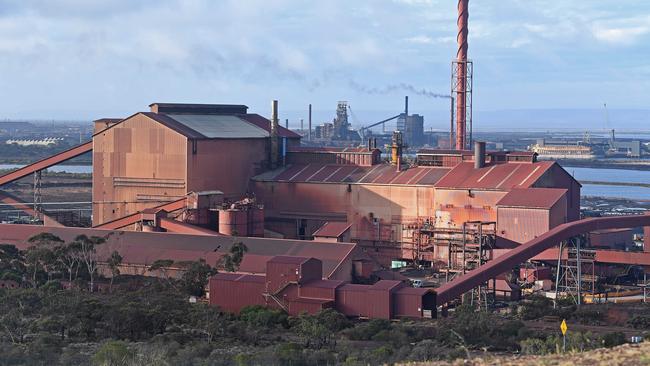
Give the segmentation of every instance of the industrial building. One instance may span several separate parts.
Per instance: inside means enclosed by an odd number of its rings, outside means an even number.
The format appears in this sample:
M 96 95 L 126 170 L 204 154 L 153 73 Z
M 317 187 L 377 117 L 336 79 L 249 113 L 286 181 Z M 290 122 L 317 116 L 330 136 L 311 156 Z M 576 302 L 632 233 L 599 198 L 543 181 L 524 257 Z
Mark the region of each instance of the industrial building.
M 259 115 L 247 113 L 247 107 L 242 105 L 212 105 L 152 103 L 149 112 L 141 112 L 107 125 L 106 120 L 99 120 L 93 138 L 93 201 L 99 202 L 93 206 L 93 222 L 94 226 L 131 214 L 167 201 L 182 198 L 189 193 L 217 189 L 223 193 L 226 199 L 239 199 L 246 195 L 249 178 L 267 170 L 279 161 L 270 161 L 272 127 L 268 120 Z M 299 145 L 300 136 L 276 124 L 279 153 L 274 158 L 281 159 L 289 148 Z
M 556 266 L 555 295 L 575 295 L 578 300 L 588 286 L 572 269 L 591 266 L 592 282 L 602 268 L 613 266 L 650 266 L 650 229 L 645 229 L 645 245 L 631 252 L 630 229 L 650 226 L 650 214 L 580 219 L 580 184 L 555 161 L 538 161 L 536 152 L 486 151 L 485 143 L 472 140 L 472 63 L 467 54 L 468 0 L 458 1 L 458 53 L 452 65 L 451 115 L 449 150 L 425 149 L 418 151 L 415 162 L 406 163 L 401 153 L 407 144 L 419 140 L 424 122 L 418 115 L 409 116 L 406 102 L 402 130 L 394 131 L 385 162 L 375 140 L 361 132 L 398 116 L 355 131 L 350 130 L 347 102 L 338 102 L 336 118 L 315 136 L 348 141 L 355 146 L 327 148 L 302 145 L 301 136 L 280 126 L 278 103 L 273 101 L 269 119 L 250 112 L 245 105 L 152 103 L 148 112 L 138 112 L 124 119 L 97 119 L 93 140 L 0 177 L 0 186 L 39 172 L 48 167 L 93 151 L 93 229 L 61 227 L 35 204 L 32 208 L 2 194 L 0 200 L 12 204 L 43 221 L 45 225 L 3 225 L 0 230 L 0 242 L 26 247 L 31 236 L 47 231 L 69 241 L 81 234 L 105 237 L 108 242 L 99 249 L 100 262 L 114 249 L 123 255 L 123 274 L 164 275 L 149 268 L 154 261 L 168 258 L 176 263 L 201 259 L 214 266 L 233 244 L 241 242 L 249 248 L 237 273 L 220 273 L 210 280 L 210 302 L 234 313 L 249 305 L 263 305 L 282 309 L 293 315 L 332 307 L 349 316 L 387 319 L 431 317 L 469 291 L 480 304 L 488 304 L 488 292 L 510 299 L 517 299 L 522 285 L 541 280 L 541 289 L 550 289 L 549 266 Z M 433 271 L 441 281 L 435 290 L 411 287 L 401 280 L 376 280 L 394 261 Z M 172 274 L 184 270 L 175 264 L 165 270 Z M 308 136 L 311 141 L 311 117 Z
M 328 308 L 333 308 L 345 315 L 353 317 L 386 319 L 405 318 L 430 318 L 436 314 L 435 293 L 429 289 L 409 287 L 401 281 L 381 280 L 372 285 L 352 284 L 342 281 L 323 279 L 322 264 L 318 259 L 293 256 L 275 256 L 268 261 L 265 275 L 253 275 L 222 273 L 215 275 L 210 281 L 210 303 L 230 312 L 238 312 L 245 306 L 258 305 L 281 309 L 294 317 L 304 312 L 313 313 Z

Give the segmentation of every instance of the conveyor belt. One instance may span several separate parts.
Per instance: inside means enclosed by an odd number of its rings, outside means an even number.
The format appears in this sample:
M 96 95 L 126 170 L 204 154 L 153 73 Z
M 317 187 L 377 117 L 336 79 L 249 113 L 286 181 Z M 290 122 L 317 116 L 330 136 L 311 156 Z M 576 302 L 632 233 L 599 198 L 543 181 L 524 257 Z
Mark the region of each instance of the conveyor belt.
M 489 262 L 484 265 L 461 276 L 447 283 L 436 289 L 438 306 L 444 304 L 460 296 L 464 293 L 505 272 L 533 257 L 547 249 L 559 244 L 560 241 L 568 239 L 577 235 L 597 230 L 621 228 L 630 228 L 650 226 L 650 214 L 636 215 L 596 218 L 590 218 L 563 224 L 558 226 L 530 241 Z
M 17 180 L 39 171 L 58 164 L 93 150 L 92 149 L 93 143 L 90 141 L 85 143 L 36 162 L 28 165 L 24 167 L 1 176 L 0 177 L 0 186 Z

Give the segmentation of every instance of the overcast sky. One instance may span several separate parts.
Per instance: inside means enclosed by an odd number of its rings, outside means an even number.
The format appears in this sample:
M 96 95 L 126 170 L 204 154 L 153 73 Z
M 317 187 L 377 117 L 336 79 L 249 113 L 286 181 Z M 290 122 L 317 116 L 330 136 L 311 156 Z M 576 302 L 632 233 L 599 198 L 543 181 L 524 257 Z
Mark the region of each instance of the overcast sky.
M 298 110 L 313 102 L 316 109 L 334 110 L 337 100 L 348 100 L 356 110 L 400 110 L 404 94 L 411 94 L 412 109 L 446 109 L 448 101 L 420 96 L 400 89 L 407 85 L 435 93 L 449 94 L 450 62 L 456 51 L 456 0 L 340 0 L 314 1 L 252 0 L 214 1 L 117 0 L 109 1 L 71 0 L 52 1 L 0 0 L 0 118 L 92 118 L 125 116 L 146 109 L 150 101 L 248 104 L 253 111 L 266 114 L 271 99 L 279 99 L 282 110 Z M 612 0 L 586 1 L 554 0 L 470 0 L 469 56 L 475 62 L 475 110 L 494 110 L 516 108 L 600 108 L 605 101 L 612 108 L 648 108 L 650 85 L 650 0 Z

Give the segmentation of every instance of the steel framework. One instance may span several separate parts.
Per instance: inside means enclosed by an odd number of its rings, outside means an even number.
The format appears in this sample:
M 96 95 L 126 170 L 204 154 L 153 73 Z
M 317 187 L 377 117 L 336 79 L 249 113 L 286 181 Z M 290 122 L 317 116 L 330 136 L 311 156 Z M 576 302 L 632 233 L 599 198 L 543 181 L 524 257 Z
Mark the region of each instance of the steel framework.
M 37 170 L 39 171 L 34 172 L 33 177 L 34 178 L 33 185 L 33 201 L 34 221 L 40 221 L 43 219 L 42 214 L 42 191 L 41 193 L 42 185 L 42 170 Z
M 556 288 L 555 297 L 557 302 L 558 296 L 564 294 L 571 298 L 575 304 L 582 305 L 582 295 L 586 292 L 595 293 L 595 250 L 585 249 L 583 244 L 585 241 L 583 236 L 576 236 L 560 243 L 558 258 L 558 264 L 556 278 Z M 567 252 L 567 260 L 562 260 L 564 251 Z
M 452 108 L 452 113 L 455 113 L 455 119 L 458 125 L 455 132 L 456 140 L 456 149 L 462 150 L 471 148 L 472 144 L 473 123 L 472 122 L 472 102 L 473 80 L 473 63 L 470 59 L 465 61 L 453 60 L 451 66 L 451 95 L 455 97 L 456 108 Z M 465 113 L 464 124 L 462 122 L 462 117 L 459 122 L 459 113 Z

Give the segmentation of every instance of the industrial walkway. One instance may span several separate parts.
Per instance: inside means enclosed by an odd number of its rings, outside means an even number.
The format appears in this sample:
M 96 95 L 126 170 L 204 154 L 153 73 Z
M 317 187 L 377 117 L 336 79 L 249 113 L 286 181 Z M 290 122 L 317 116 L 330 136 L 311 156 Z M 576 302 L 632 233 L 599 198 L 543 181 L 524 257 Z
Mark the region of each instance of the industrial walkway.
M 562 241 L 578 235 L 596 230 L 650 226 L 650 214 L 626 216 L 595 218 L 590 218 L 563 224 L 556 227 L 534 239 L 512 250 L 507 253 L 488 262 L 484 265 L 461 276 L 443 285 L 436 289 L 438 306 L 447 303 L 476 287 L 497 276 L 512 269 L 517 265 L 558 244 Z
M 4 185 L 25 177 L 36 172 L 61 163 L 68 160 L 88 152 L 92 151 L 93 142 L 90 141 L 72 148 L 36 162 L 28 165 L 24 167 L 0 176 L 0 186 Z

